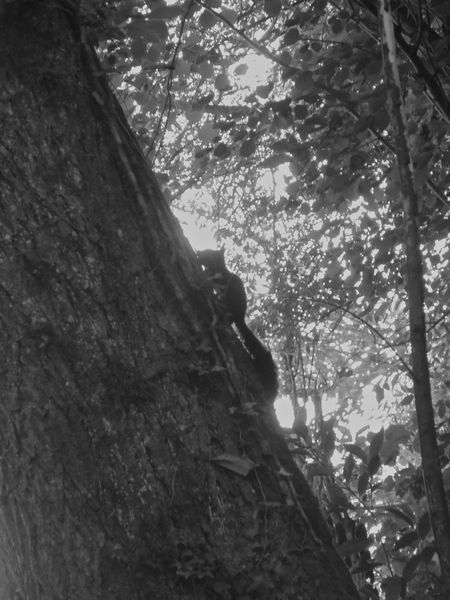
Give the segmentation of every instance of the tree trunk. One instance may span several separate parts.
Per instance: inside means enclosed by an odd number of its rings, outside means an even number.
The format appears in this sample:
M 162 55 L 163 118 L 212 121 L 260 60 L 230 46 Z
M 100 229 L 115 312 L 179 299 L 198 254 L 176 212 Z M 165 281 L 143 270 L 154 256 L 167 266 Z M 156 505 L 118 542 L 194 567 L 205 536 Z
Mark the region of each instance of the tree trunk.
M 450 519 L 447 499 L 442 474 L 435 426 L 428 358 L 424 303 L 425 290 L 419 226 L 419 204 L 413 178 L 412 163 L 407 138 L 406 120 L 402 103 L 402 88 L 395 54 L 396 47 L 390 1 L 380 0 L 380 25 L 383 44 L 384 72 L 390 103 L 390 109 L 396 149 L 404 217 L 404 224 L 408 304 L 412 371 L 416 412 L 422 462 L 422 470 L 427 498 L 430 520 L 436 544 L 436 551 L 439 558 L 441 574 L 439 582 L 446 597 L 450 595 Z
M 69 7 L 74 3 L 51 0 L 17 1 L 0 5 L 0 122 L 1 330 L 1 452 L 0 543 L 2 599 L 98 599 L 257 598 L 354 599 L 358 597 L 348 573 L 330 545 L 329 537 L 312 495 L 290 458 L 250 361 L 229 327 L 215 315 L 194 256 L 146 166 Z

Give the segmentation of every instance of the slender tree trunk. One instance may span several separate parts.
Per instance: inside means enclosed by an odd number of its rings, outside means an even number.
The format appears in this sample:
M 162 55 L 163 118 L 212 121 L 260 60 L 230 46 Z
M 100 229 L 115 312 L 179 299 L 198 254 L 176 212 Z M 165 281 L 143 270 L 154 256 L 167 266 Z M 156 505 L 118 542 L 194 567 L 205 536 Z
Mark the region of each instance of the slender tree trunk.
M 445 595 L 450 594 L 450 519 L 440 464 L 435 428 L 428 361 L 424 307 L 424 287 L 422 261 L 420 242 L 418 201 L 412 175 L 411 158 L 407 141 L 406 124 L 402 106 L 402 93 L 395 53 L 395 39 L 389 0 L 381 0 L 380 4 L 385 72 L 391 103 L 391 111 L 397 151 L 397 160 L 399 168 L 404 215 L 405 242 L 407 269 L 407 290 L 409 305 L 411 357 L 415 402 L 422 460 L 422 468 L 431 521 L 441 568 L 441 582 Z
M 18 1 L 0 5 L 0 242 L 1 447 L 0 552 L 2 599 L 44 600 L 269 598 L 354 599 L 358 597 L 348 573 L 330 545 L 329 536 L 307 485 L 293 464 L 249 360 L 229 326 L 222 323 L 205 291 L 193 252 L 184 239 L 138 149 L 70 9 L 75 3 L 52 0 Z

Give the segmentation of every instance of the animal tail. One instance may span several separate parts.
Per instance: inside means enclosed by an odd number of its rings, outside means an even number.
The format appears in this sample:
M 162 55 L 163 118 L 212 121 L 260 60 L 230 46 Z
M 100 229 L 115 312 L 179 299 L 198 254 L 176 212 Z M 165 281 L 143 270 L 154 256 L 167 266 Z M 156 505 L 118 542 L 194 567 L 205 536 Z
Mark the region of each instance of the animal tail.
M 272 357 L 271 353 L 260 341 L 244 322 L 235 323 L 235 324 L 243 340 L 246 349 L 253 359 L 254 363 L 264 387 L 271 400 L 275 399 L 278 389 L 278 378 L 277 369 Z

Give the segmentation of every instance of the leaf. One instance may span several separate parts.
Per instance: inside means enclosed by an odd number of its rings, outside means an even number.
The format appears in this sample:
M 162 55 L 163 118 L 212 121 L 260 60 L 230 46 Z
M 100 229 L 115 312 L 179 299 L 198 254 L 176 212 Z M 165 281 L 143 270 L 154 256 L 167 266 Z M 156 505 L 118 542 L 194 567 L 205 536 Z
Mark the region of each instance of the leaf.
M 141 38 L 137 38 L 132 42 L 130 47 L 133 58 L 135 59 L 138 64 L 146 53 L 147 51 L 147 42 Z
M 384 108 L 381 108 L 374 116 L 374 123 L 377 128 L 381 131 L 382 131 L 388 128 L 390 123 L 390 119 L 388 111 Z
M 256 149 L 256 145 L 255 141 L 252 137 L 251 139 L 247 139 L 243 141 L 240 148 L 240 152 L 241 156 L 245 157 L 249 157 L 250 156 L 254 153 Z
M 337 546 L 336 549 L 341 557 L 344 558 L 361 552 L 367 549 L 372 543 L 372 539 L 366 539 L 364 540 L 350 540 L 343 543 Z
M 344 463 L 343 470 L 343 476 L 346 483 L 349 483 L 351 479 L 353 471 L 356 465 L 355 459 L 351 453 L 349 453 L 346 458 Z
M 349 185 L 350 181 L 349 180 L 349 176 L 345 174 L 341 174 L 343 175 L 338 175 L 331 179 L 330 184 L 331 188 L 336 192 L 341 192 L 345 190 Z
M 148 20 L 146 30 L 146 35 L 147 39 L 153 43 L 157 42 L 161 44 L 167 41 L 168 35 L 168 28 L 165 22 L 161 20 Z
M 378 471 L 381 465 L 381 460 L 379 455 L 377 455 L 371 457 L 368 464 L 368 473 L 371 477 L 372 476 Z
M 295 87 L 301 94 L 305 94 L 313 88 L 314 84 L 313 74 L 310 70 L 306 70 L 301 73 L 296 75 L 295 80 Z
M 204 28 L 204 29 L 208 29 L 215 25 L 217 22 L 218 18 L 213 14 L 207 10 L 204 10 L 200 16 L 198 21 L 200 26 Z
M 394 549 L 396 550 L 408 547 L 414 548 L 417 545 L 413 542 L 417 542 L 419 537 L 417 531 L 409 531 L 403 535 L 398 539 L 394 545 Z
M 385 393 L 383 388 L 378 384 L 377 384 L 373 386 L 373 388 L 375 392 L 377 402 L 380 403 L 384 398 Z
M 264 10 L 269 17 L 275 17 L 280 13 L 282 8 L 282 4 L 281 0 L 265 0 L 264 3 Z
M 361 459 L 364 463 L 367 463 L 367 457 L 363 449 L 359 446 L 355 444 L 344 444 L 344 448 L 352 454 L 356 456 Z
M 212 141 L 213 139 L 219 135 L 219 131 L 215 128 L 214 128 L 212 124 L 208 122 L 206 122 L 200 129 L 198 133 L 200 139 L 204 142 L 208 143 Z
M 284 44 L 287 46 L 291 45 L 297 42 L 300 38 L 300 33 L 297 27 L 292 27 L 291 29 L 290 27 L 284 37 Z
M 248 65 L 244 63 L 239 65 L 234 69 L 235 76 L 241 76 L 246 74 L 248 70 Z
M 337 507 L 346 508 L 354 508 L 350 502 L 342 489 L 336 484 L 332 482 L 327 482 L 326 487 L 329 498 L 331 503 Z
M 211 78 L 214 74 L 214 67 L 210 62 L 205 60 L 201 62 L 198 66 L 198 72 L 202 77 L 203 79 L 207 79 Z
M 216 463 L 220 466 L 226 469 L 234 472 L 245 477 L 250 471 L 254 469 L 256 465 L 248 459 L 226 453 L 225 453 L 212 458 L 211 460 Z
M 408 514 L 404 511 L 396 507 L 387 507 L 386 511 L 400 518 L 410 525 L 414 525 L 414 519 L 413 515 Z
M 341 20 L 337 18 L 333 18 L 331 19 L 330 20 L 330 26 L 331 30 L 334 34 L 338 34 L 342 32 L 344 28 L 344 22 Z
M 389 577 L 384 580 L 382 587 L 384 590 L 386 600 L 398 600 L 401 596 L 403 584 L 403 579 L 397 576 L 392 576 L 394 577 Z
M 224 158 L 230 155 L 230 149 L 225 143 L 221 142 L 216 145 L 214 149 L 213 154 L 219 158 Z
M 374 435 L 370 443 L 369 454 L 370 457 L 375 457 L 373 456 L 379 455 L 380 452 L 383 444 L 384 438 L 384 428 L 382 428 L 378 433 Z
M 428 511 L 424 513 L 423 513 L 419 520 L 417 527 L 417 530 L 419 534 L 422 539 L 425 539 L 428 534 L 431 530 L 431 524 L 430 517 Z
M 425 547 L 422 551 L 421 555 L 422 559 L 425 563 L 428 563 L 433 557 L 436 551 L 436 549 L 434 545 L 430 545 Z
M 182 6 L 170 5 L 168 6 L 161 6 L 152 9 L 150 14 L 152 19 L 157 19 L 170 20 L 175 18 L 184 14 L 185 10 Z
M 331 466 L 325 465 L 318 463 L 313 463 L 307 466 L 308 477 L 318 476 L 322 476 L 331 477 L 334 475 L 334 471 Z
M 385 434 L 385 438 L 393 441 L 399 443 L 405 443 L 409 441 L 411 434 L 404 425 L 398 424 L 392 424 L 386 429 Z
M 221 11 L 221 15 L 226 19 L 232 23 L 234 23 L 237 19 L 239 17 L 239 13 L 232 9 L 223 7 Z
M 308 116 L 308 109 L 306 105 L 302 104 L 298 104 L 294 106 L 294 114 L 297 120 L 303 120 L 307 118 Z
M 221 72 L 215 79 L 214 84 L 217 90 L 221 91 L 225 91 L 231 89 L 231 85 L 228 76 L 225 72 Z
M 413 555 L 408 561 L 404 567 L 402 575 L 404 580 L 408 581 L 412 579 L 417 569 L 421 562 L 421 555 Z
M 402 400 L 400 404 L 402 405 L 400 406 L 409 406 L 414 400 L 414 395 L 412 394 L 407 394 Z
M 282 153 L 280 154 L 275 154 L 265 159 L 261 164 L 261 168 L 273 169 L 279 166 L 279 165 L 290 161 L 291 157 L 286 154 Z
M 358 493 L 361 497 L 366 491 L 368 486 L 369 480 L 369 472 L 365 472 L 360 475 L 360 476 L 358 480 L 358 484 L 357 489 L 358 489 Z
M 271 81 L 269 84 L 265 85 L 260 85 L 256 87 L 255 92 L 257 95 L 263 98 L 267 98 L 275 85 Z

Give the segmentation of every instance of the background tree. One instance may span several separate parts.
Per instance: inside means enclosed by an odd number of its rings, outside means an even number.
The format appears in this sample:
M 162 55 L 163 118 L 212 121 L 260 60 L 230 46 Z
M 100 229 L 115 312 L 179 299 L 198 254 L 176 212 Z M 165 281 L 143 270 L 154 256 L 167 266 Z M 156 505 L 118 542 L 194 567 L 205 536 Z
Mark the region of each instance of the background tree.
M 250 359 L 216 308 L 195 260 L 108 87 L 90 43 L 96 28 L 89 32 L 81 25 L 78 2 L 18 0 L 0 3 L 1 175 L 1 327 L 2 379 L 0 545 L 2 598 L 253 598 L 358 598 L 352 581 L 333 549 L 325 526 L 310 491 L 287 451 Z M 102 5 L 87 2 L 88 9 Z

